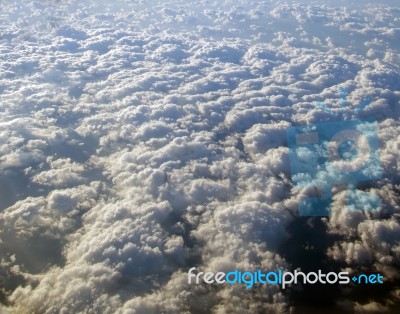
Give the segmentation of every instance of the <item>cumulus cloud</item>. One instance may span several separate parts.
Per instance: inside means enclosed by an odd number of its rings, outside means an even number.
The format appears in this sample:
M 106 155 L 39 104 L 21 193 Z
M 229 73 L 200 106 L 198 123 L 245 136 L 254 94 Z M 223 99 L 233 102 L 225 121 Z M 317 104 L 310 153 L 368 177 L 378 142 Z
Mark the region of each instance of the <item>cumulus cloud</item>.
M 282 293 L 277 286 L 255 287 L 250 293 L 242 286 L 188 285 L 186 271 L 194 266 L 203 271 L 257 270 L 292 269 L 295 262 L 284 248 L 293 235 L 290 226 L 299 221 L 297 205 L 313 187 L 297 189 L 292 182 L 286 130 L 291 126 L 329 121 L 374 118 L 377 122 L 382 178 L 353 187 L 329 186 L 333 193 L 331 218 L 323 220 L 327 231 L 313 236 L 335 238 L 324 249 L 325 259 L 356 270 L 381 271 L 393 285 L 399 277 L 399 135 L 399 53 L 397 44 L 400 16 L 394 6 L 381 4 L 359 5 L 355 11 L 351 5 L 290 2 L 180 1 L 174 3 L 106 1 L 100 6 L 96 2 L 3 1 L 0 23 L 0 91 L 2 95 L 0 114 L 0 237 L 0 289 L 5 311 L 12 313 L 201 313 L 283 313 L 291 311 L 291 295 Z M 396 299 L 396 289 L 367 304 L 354 297 L 338 303 L 341 308 L 362 313 L 385 311 Z M 318 180 L 330 186 L 335 174 L 327 169 Z M 342 89 L 347 89 L 347 99 L 342 97 Z M 380 208 L 376 210 L 376 199 L 380 199 Z

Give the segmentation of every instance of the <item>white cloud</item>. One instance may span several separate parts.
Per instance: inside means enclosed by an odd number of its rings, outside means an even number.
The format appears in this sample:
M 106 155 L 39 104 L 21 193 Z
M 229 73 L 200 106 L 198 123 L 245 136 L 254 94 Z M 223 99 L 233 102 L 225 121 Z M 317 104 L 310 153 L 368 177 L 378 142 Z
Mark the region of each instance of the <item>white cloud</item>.
M 157 1 L 130 4 L 123 1 L 106 1 L 100 6 L 91 1 L 76 2 L 18 1 L 2 2 L 0 80 L 1 103 L 0 120 L 0 183 L 12 187 L 13 194 L 2 204 L 0 253 L 5 257 L 0 267 L 10 274 L 10 282 L 20 275 L 22 282 L 8 290 L 11 312 L 152 313 L 186 313 L 206 311 L 212 313 L 283 313 L 289 310 L 290 298 L 273 286 L 265 286 L 251 293 L 241 287 L 188 285 L 185 272 L 194 264 L 203 270 L 258 269 L 292 268 L 281 247 L 291 236 L 287 229 L 305 192 L 292 189 L 286 130 L 289 125 L 335 120 L 341 107 L 340 88 L 348 88 L 346 119 L 373 116 L 378 120 L 381 159 L 384 177 L 363 187 L 364 192 L 381 197 L 381 211 L 367 211 L 371 200 L 361 193 L 350 195 L 362 203 L 364 210 L 347 210 L 349 195 L 335 186 L 332 217 L 326 221 L 328 234 L 337 237 L 335 243 L 326 248 L 327 258 L 344 264 L 370 266 L 394 281 L 398 276 L 399 243 L 398 206 L 399 135 L 399 76 L 397 39 L 399 16 L 393 7 L 374 4 L 356 10 L 328 4 L 211 1 L 164 3 Z M 359 312 L 384 311 L 383 303 L 373 301 L 365 305 L 355 298 L 349 301 L 351 309 Z M 356 107 L 368 95 L 372 103 L 357 113 Z M 324 101 L 335 115 L 316 107 L 315 103 Z M 331 183 L 332 172 L 323 174 L 326 184 Z M 20 184 L 10 184 L 10 178 L 16 178 Z

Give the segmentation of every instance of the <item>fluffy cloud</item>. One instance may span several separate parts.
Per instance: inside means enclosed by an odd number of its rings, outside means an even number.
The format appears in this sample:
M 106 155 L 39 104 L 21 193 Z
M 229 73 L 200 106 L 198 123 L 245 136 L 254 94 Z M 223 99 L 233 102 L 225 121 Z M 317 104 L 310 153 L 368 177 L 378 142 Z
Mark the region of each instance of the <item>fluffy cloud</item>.
M 250 294 L 243 286 L 221 286 L 191 285 L 187 283 L 186 271 L 195 265 L 199 270 L 217 271 L 292 268 L 290 254 L 283 249 L 291 236 L 290 225 L 297 222 L 297 205 L 307 191 L 298 191 L 292 185 L 286 129 L 292 125 L 371 117 L 377 118 L 383 176 L 381 180 L 360 184 L 360 191 L 349 191 L 339 185 L 331 187 L 335 193 L 331 218 L 324 220 L 327 232 L 314 237 L 332 236 L 336 239 L 325 250 L 327 261 L 362 270 L 380 271 L 394 284 L 399 277 L 399 186 L 399 76 L 397 39 L 400 19 L 398 11 L 389 5 L 360 5 L 359 10 L 325 4 L 213 1 L 129 4 L 122 1 L 105 1 L 102 7 L 91 1 L 76 2 L 16 1 L 2 2 L 0 78 L 1 104 L 0 117 L 0 207 L 1 243 L 1 297 L 8 300 L 4 311 L 19 313 L 161 313 L 227 313 L 290 312 L 291 298 L 274 286 L 256 287 Z M 365 305 L 356 297 L 338 303 L 343 308 L 362 313 L 383 311 L 397 299 L 395 290 Z M 381 201 L 380 210 L 371 211 L 375 199 L 367 195 L 377 196 Z M 349 91 L 346 100 L 340 95 L 343 88 Z M 372 102 L 360 107 L 367 96 Z M 325 108 L 315 104 L 325 101 Z

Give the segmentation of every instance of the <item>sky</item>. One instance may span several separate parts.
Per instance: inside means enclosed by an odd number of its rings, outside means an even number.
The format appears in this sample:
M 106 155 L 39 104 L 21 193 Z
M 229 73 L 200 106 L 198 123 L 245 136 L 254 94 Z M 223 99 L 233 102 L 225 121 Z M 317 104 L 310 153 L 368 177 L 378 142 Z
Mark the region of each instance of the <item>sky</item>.
M 279 313 L 345 312 L 354 313 L 394 313 L 399 309 L 400 223 L 400 106 L 400 7 L 396 1 L 219 1 L 215 0 L 187 1 L 42 1 L 2 0 L 0 15 L 0 289 L 1 313 Z M 331 217 L 303 217 L 298 208 L 311 186 L 296 187 L 287 135 L 288 127 L 311 124 L 325 127 L 338 120 L 374 119 L 377 129 L 367 136 L 376 136 L 381 173 L 351 190 L 335 183 L 335 172 L 325 169 L 321 180 L 333 192 Z M 189 285 L 186 272 L 193 266 L 203 271 L 274 269 L 314 271 L 318 267 L 333 271 L 380 272 L 385 276 L 384 288 L 368 287 L 299 287 L 283 291 L 274 285 L 256 286 L 250 292 L 240 285 Z M 371 212 L 369 194 L 380 199 L 380 207 Z

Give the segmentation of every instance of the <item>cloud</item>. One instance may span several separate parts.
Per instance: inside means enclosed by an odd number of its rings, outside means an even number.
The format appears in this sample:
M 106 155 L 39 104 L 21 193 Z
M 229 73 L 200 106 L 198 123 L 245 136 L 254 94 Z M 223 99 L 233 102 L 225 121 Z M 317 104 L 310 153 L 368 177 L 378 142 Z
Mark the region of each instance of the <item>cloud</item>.
M 326 247 L 326 261 L 382 272 L 392 283 L 398 279 L 399 248 L 398 199 L 399 145 L 399 69 L 397 62 L 398 12 L 392 6 L 373 4 L 354 10 L 334 4 L 276 3 L 199 2 L 177 3 L 105 1 L 101 7 L 90 1 L 2 2 L 0 80 L 2 99 L 0 111 L 0 189 L 1 265 L 9 312 L 158 313 L 244 313 L 284 313 L 290 311 L 291 296 L 281 293 L 276 286 L 257 287 L 250 293 L 241 286 L 188 285 L 185 271 L 194 266 L 200 270 L 265 269 L 292 269 L 292 264 L 283 248 L 292 235 L 290 227 L 298 217 L 298 203 L 312 187 L 296 190 L 292 183 L 286 129 L 293 125 L 372 117 L 377 120 L 383 179 L 360 184 L 359 191 L 350 192 L 343 186 L 330 186 L 335 193 L 331 218 L 323 220 L 328 232 L 314 237 L 331 236 L 336 239 Z M 395 297 L 394 292 L 364 305 L 356 296 L 347 303 L 349 309 L 360 312 L 383 311 Z M 335 173 L 328 168 L 318 179 L 328 185 L 333 182 Z M 381 209 L 371 212 L 374 200 L 371 195 L 381 198 Z M 342 113 L 341 87 L 349 90 Z M 365 97 L 372 97 L 369 105 L 357 110 Z M 349 199 L 360 206 L 349 209 Z M 327 110 L 316 105 L 325 101 Z

